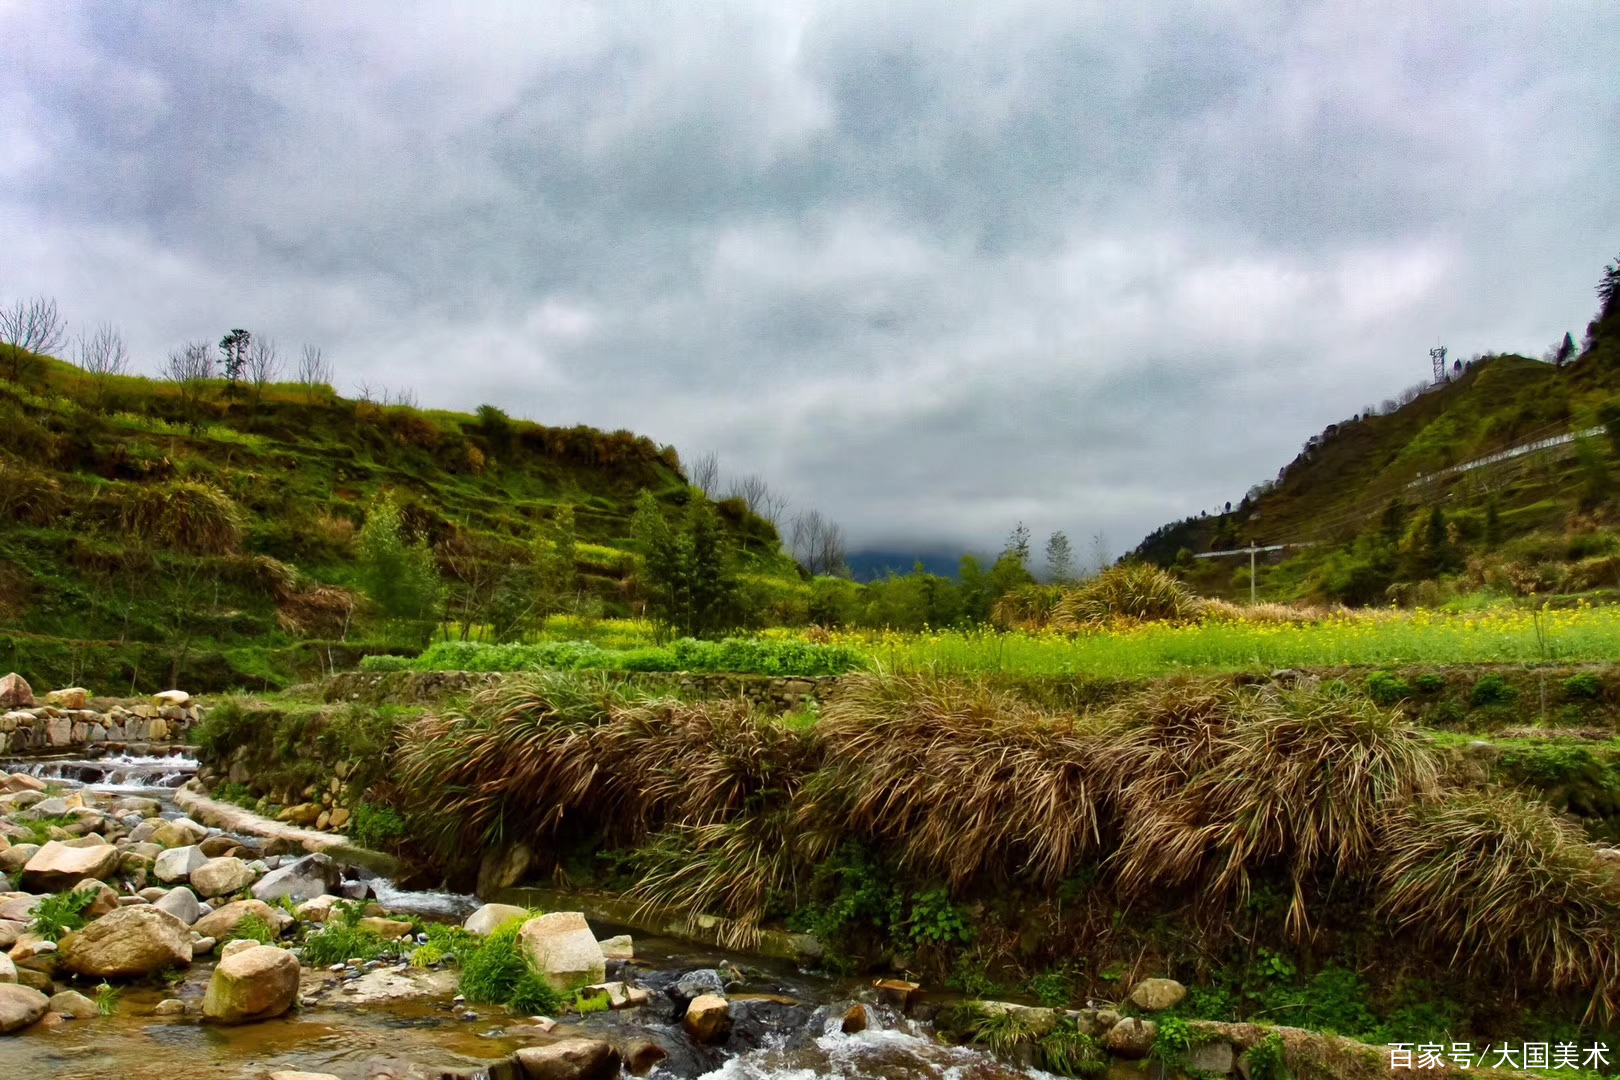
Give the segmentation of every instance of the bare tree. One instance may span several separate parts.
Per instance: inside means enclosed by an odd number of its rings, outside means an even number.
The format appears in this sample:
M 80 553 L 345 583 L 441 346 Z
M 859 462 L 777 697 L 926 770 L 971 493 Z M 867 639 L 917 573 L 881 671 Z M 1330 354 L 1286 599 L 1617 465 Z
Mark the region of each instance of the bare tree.
M 1109 568 L 1113 562 L 1107 537 L 1102 531 L 1093 534 L 1090 540 L 1091 570 L 1093 575 L 1101 573 Z
M 816 510 L 812 509 L 794 517 L 790 526 L 790 548 L 795 559 L 813 575 L 836 575 L 844 571 L 847 547 L 843 528 Z
M 253 402 L 255 406 L 260 402 L 265 388 L 276 380 L 281 370 L 281 364 L 278 346 L 273 339 L 261 336 L 252 339 L 246 355 L 246 376 L 252 388 Z
M 75 359 L 79 367 L 92 377 L 96 390 L 96 402 L 98 409 L 105 404 L 107 385 L 111 377 L 128 374 L 129 368 L 129 353 L 120 332 L 110 324 L 103 323 L 89 336 L 80 333 L 75 346 Z
M 707 496 L 712 498 L 718 493 L 720 474 L 718 457 L 715 452 L 710 451 L 698 456 L 688 468 L 688 476 L 690 484 L 698 488 Z
M 30 354 L 53 355 L 61 351 L 66 341 L 66 325 L 59 315 L 55 299 L 37 297 L 27 301 L 19 300 L 10 306 L 0 309 L 0 345 L 8 345 L 7 378 L 20 383 L 31 366 Z
M 771 522 L 773 526 L 779 526 L 781 516 L 789 503 L 787 497 L 775 491 L 765 479 L 754 473 L 731 484 L 726 497 L 741 499 L 750 512 Z
M 163 377 L 176 387 L 182 409 L 188 423 L 194 428 L 199 426 L 198 413 L 206 383 L 214 376 L 214 360 L 212 346 L 206 341 L 188 342 L 183 348 L 169 352 L 162 373 Z
M 331 384 L 333 377 L 332 365 L 323 356 L 322 350 L 318 347 L 310 344 L 303 344 L 297 367 L 297 381 L 304 386 L 308 399 L 313 400 L 317 387 Z

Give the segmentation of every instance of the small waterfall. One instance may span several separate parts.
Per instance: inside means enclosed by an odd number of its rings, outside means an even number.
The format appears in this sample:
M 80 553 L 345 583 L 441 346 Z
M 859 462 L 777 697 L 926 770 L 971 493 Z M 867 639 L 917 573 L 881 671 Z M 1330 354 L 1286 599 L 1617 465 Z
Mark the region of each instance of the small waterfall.
M 177 789 L 196 774 L 199 764 L 195 759 L 177 753 L 158 756 L 137 756 L 125 754 L 112 754 L 95 758 L 60 758 L 17 760 L 0 763 L 0 772 L 22 773 L 44 780 L 54 780 L 106 790 L 139 791 L 145 789 Z

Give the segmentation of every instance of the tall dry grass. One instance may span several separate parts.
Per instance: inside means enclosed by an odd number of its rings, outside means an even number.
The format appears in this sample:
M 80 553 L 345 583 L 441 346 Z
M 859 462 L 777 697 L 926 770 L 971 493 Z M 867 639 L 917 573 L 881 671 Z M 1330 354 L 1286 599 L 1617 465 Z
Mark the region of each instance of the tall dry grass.
M 226 555 L 238 550 L 245 525 L 242 513 L 228 495 L 212 485 L 191 481 L 178 481 L 171 483 L 136 486 L 124 496 L 121 506 L 121 523 L 124 528 L 154 546 L 197 555 Z
M 1166 680 L 1127 700 L 1083 714 L 1052 713 L 981 682 L 928 675 L 851 677 L 808 729 L 757 713 L 741 701 L 692 703 L 637 694 L 600 677 L 550 673 L 513 679 L 474 698 L 463 713 L 421 720 L 409 730 L 400 752 L 400 790 L 415 792 L 413 814 L 449 854 L 524 840 L 542 847 L 580 837 L 636 851 L 641 900 L 730 916 L 732 944 L 747 945 L 772 905 L 798 902 L 817 864 L 850 839 L 866 844 L 917 882 L 944 881 L 959 892 L 1008 886 L 1047 888 L 1096 866 L 1111 894 L 1127 904 L 1182 897 L 1228 928 L 1260 880 L 1292 894 L 1279 929 L 1300 940 L 1312 937 L 1331 892 L 1367 898 L 1391 928 L 1467 967 L 1543 989 L 1593 988 L 1594 1007 L 1616 1003 L 1620 887 L 1577 833 L 1541 805 L 1461 786 L 1424 739 L 1398 715 L 1342 690 Z

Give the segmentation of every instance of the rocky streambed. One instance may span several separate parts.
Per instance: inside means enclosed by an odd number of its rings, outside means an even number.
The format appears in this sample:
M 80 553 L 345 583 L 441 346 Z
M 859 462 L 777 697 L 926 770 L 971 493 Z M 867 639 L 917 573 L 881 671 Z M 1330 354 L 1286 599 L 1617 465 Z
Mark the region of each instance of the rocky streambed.
M 184 758 L 137 759 L 116 755 L 28 762 L 0 779 L 0 1076 L 138 1079 L 209 1075 L 230 1079 L 304 1073 L 354 1080 L 443 1077 L 578 1080 L 625 1075 L 800 1078 L 820 1076 L 995 1078 L 1028 1075 L 977 1050 L 941 1045 L 903 1009 L 907 995 L 668 938 L 635 938 L 566 910 L 539 917 L 493 905 L 471 912 L 467 928 L 484 934 L 510 917 L 522 920 L 524 947 L 531 962 L 560 986 L 584 987 L 585 1011 L 538 1018 L 467 1002 L 457 994 L 458 972 L 445 962 L 411 962 L 423 910 L 460 922 L 471 898 L 401 892 L 370 868 L 306 850 L 264 819 L 266 836 L 205 826 L 185 815 L 173 795 L 196 766 Z M 316 964 L 306 958 L 308 938 L 343 910 L 376 935 L 398 937 L 397 956 Z M 80 909 L 59 926 L 66 896 Z

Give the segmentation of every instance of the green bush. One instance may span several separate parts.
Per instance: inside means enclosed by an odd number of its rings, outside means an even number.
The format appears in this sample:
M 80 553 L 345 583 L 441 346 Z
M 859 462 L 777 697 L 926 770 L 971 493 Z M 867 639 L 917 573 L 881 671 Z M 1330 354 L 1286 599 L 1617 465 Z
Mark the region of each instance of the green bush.
M 1377 704 L 1386 706 L 1393 705 L 1411 695 L 1411 686 L 1403 679 L 1388 672 L 1376 671 L 1367 676 L 1366 684 L 1369 697 Z
M 353 904 L 337 904 L 321 930 L 307 937 L 301 948 L 303 962 L 306 966 L 321 967 L 355 958 L 366 960 L 403 955 L 407 947 L 396 942 L 386 940 L 376 933 L 360 928 L 358 924 L 363 909 Z
M 1591 672 L 1583 672 L 1574 675 L 1565 680 L 1562 685 L 1562 693 L 1567 700 L 1597 700 L 1602 696 L 1603 686 L 1600 676 Z
M 360 660 L 359 671 L 376 673 L 409 671 L 413 670 L 414 664 L 413 658 L 388 654 L 372 654 L 364 657 Z
M 1445 681 L 1443 676 L 1433 673 L 1423 673 L 1415 677 L 1412 681 L 1413 686 L 1420 692 L 1427 694 L 1437 693 L 1443 690 L 1445 686 Z
M 393 809 L 361 801 L 354 807 L 349 830 L 350 839 L 360 847 L 376 850 L 403 836 L 406 830 L 406 823 L 403 817 Z
M 58 942 L 65 935 L 84 927 L 88 921 L 84 914 L 95 901 L 95 893 L 90 889 L 60 893 L 42 898 L 35 907 L 33 918 L 29 925 L 30 932 L 52 942 Z
M 563 1010 L 568 1002 L 531 968 L 522 950 L 519 938 L 524 919 L 513 919 L 493 931 L 474 947 L 458 957 L 461 970 L 458 990 L 472 1003 L 505 1005 L 524 1015 L 553 1014 Z
M 1259 1043 L 1247 1050 L 1250 1080 L 1292 1080 L 1293 1075 L 1287 1066 L 1285 1049 L 1280 1033 L 1273 1030 Z
M 1470 692 L 1470 703 L 1477 707 L 1504 703 L 1513 699 L 1518 692 L 1501 675 L 1489 674 L 1482 677 L 1475 683 Z

